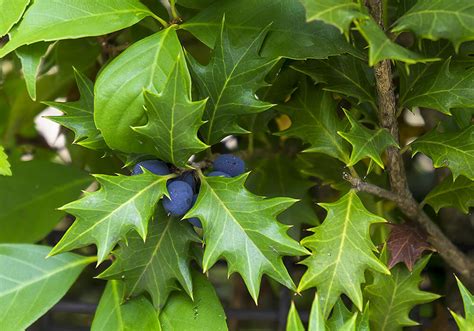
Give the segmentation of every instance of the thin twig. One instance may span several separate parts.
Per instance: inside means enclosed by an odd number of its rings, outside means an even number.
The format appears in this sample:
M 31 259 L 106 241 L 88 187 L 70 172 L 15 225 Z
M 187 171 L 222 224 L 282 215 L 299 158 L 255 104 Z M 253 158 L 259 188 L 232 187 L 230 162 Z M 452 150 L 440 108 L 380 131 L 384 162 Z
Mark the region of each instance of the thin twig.
M 387 148 L 387 160 L 391 191 L 386 190 L 377 186 L 364 182 L 359 179 L 346 174 L 346 178 L 357 190 L 367 192 L 385 199 L 393 201 L 397 204 L 399 208 L 406 216 L 419 224 L 429 236 L 429 241 L 445 261 L 449 265 L 459 273 L 468 279 L 474 276 L 474 261 L 460 251 L 445 235 L 441 230 L 427 215 L 413 197 L 409 189 L 405 170 L 401 153 L 394 147 Z M 384 60 L 374 66 L 378 98 L 378 108 L 379 120 L 382 127 L 387 128 L 397 142 L 399 141 L 399 133 L 397 119 L 397 108 L 394 90 L 392 71 L 390 60 Z M 381 0 L 368 0 L 368 5 L 372 15 L 381 28 L 384 29 L 383 19 L 382 15 L 383 11 Z

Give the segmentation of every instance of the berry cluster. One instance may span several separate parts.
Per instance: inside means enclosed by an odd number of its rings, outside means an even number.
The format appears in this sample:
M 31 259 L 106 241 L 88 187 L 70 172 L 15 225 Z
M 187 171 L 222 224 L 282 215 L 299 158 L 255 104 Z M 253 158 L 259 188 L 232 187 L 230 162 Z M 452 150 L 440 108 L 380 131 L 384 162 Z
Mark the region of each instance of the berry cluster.
M 176 216 L 182 216 L 193 206 L 197 199 L 198 193 L 197 181 L 193 171 L 188 171 L 175 178 L 168 180 L 167 187 L 169 194 L 169 198 L 165 197 L 162 202 L 165 210 L 169 215 Z M 208 173 L 207 176 L 212 177 L 220 176 L 229 178 L 237 176 L 245 172 L 245 164 L 243 160 L 238 157 L 231 154 L 224 154 L 217 157 L 213 164 L 213 171 Z M 132 175 L 138 175 L 143 173 L 142 167 L 157 175 L 167 175 L 171 173 L 170 169 L 166 163 L 160 160 L 146 160 L 140 162 L 135 165 L 132 171 Z M 194 217 L 187 220 L 193 225 L 200 228 L 202 227 L 200 220 Z

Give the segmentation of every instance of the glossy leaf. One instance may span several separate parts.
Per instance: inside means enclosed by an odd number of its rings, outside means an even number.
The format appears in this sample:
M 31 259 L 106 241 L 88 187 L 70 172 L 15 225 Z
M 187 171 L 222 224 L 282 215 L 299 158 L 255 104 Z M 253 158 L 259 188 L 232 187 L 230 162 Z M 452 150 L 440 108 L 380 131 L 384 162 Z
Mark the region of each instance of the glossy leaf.
M 338 27 L 340 31 L 347 35 L 348 35 L 350 26 L 353 20 L 362 17 L 368 16 L 360 10 L 360 4 L 356 3 L 352 0 L 320 0 L 316 1 L 312 0 L 301 0 L 306 10 L 306 17 L 308 21 L 316 20 L 320 20 L 332 25 Z
M 96 126 L 102 133 L 107 144 L 110 148 L 119 150 L 123 152 L 144 153 L 153 154 L 155 149 L 152 143 L 144 140 L 142 136 L 135 132 L 131 127 L 143 124 L 145 116 L 143 91 L 145 90 L 155 93 L 161 93 L 173 70 L 177 64 L 184 66 L 182 48 L 177 37 L 175 29 L 171 27 L 140 40 L 129 47 L 106 66 L 101 72 L 96 81 L 94 93 L 95 97 L 94 102 L 95 109 L 94 116 Z
M 145 17 L 153 14 L 137 0 L 109 0 L 105 3 L 92 0 L 35 0 L 26 11 L 19 25 L 10 32 L 10 41 L 0 49 L 0 58 L 21 46 L 41 41 L 48 41 L 79 38 L 89 36 L 97 36 L 102 35 L 126 28 L 136 23 Z
M 397 144 L 392 136 L 386 128 L 379 128 L 376 130 L 371 130 L 361 125 L 348 111 L 344 110 L 345 115 L 349 120 L 351 127 L 350 132 L 342 132 L 340 131 L 337 133 L 350 143 L 353 147 L 348 165 L 351 166 L 355 164 L 363 158 L 369 157 L 382 168 L 384 168 L 383 162 L 380 156 L 383 151 L 389 146 L 397 146 Z
M 43 102 L 48 106 L 56 108 L 62 111 L 65 114 L 61 116 L 53 116 L 48 118 L 62 125 L 72 130 L 75 134 L 74 143 L 90 149 L 99 150 L 107 148 L 101 132 L 96 127 L 94 121 L 94 98 L 93 83 L 83 74 L 75 69 L 75 78 L 81 98 L 77 101 L 61 103 L 59 102 Z
M 412 326 L 418 324 L 409 317 L 409 313 L 414 306 L 424 303 L 430 302 L 440 297 L 439 295 L 420 290 L 419 285 L 422 280 L 420 274 L 428 262 L 430 256 L 426 256 L 419 261 L 415 266 L 412 272 L 408 271 L 405 266 L 399 264 L 391 269 L 391 275 L 374 274 L 374 280 L 372 284 L 368 285 L 365 289 L 367 297 L 370 302 L 370 318 L 371 324 L 374 330 L 387 331 L 395 331 L 402 330 L 404 326 Z
M 300 138 L 304 142 L 309 144 L 309 148 L 304 151 L 309 152 L 319 152 L 337 158 L 345 163 L 349 162 L 349 154 L 347 144 L 336 132 L 345 130 L 346 124 L 337 117 L 337 105 L 330 92 L 325 92 L 319 87 L 314 87 L 307 79 L 302 81 L 287 103 L 277 106 L 277 109 L 288 115 L 291 119 L 292 127 L 278 134 L 287 136 Z
M 151 303 L 146 298 L 142 296 L 133 299 L 126 302 L 123 301 L 125 289 L 124 282 L 112 280 L 108 282 L 100 300 L 91 327 L 91 331 L 106 331 L 110 330 L 127 331 L 141 330 L 154 331 L 161 331 L 161 327 L 159 321 L 158 314 Z
M 11 176 L 12 174 L 10 163 L 9 163 L 7 154 L 5 152 L 3 146 L 0 145 L 0 175 L 5 176 Z
M 253 169 L 246 182 L 246 186 L 251 192 L 262 196 L 273 197 L 284 196 L 299 199 L 301 199 L 279 215 L 278 220 L 285 224 L 293 225 L 295 230 L 299 232 L 300 228 L 296 226 L 302 223 L 317 225 L 317 216 L 313 208 L 314 203 L 308 195 L 308 189 L 315 185 L 308 178 L 304 178 L 299 172 L 299 168 L 297 165 L 297 161 L 281 154 L 278 154 L 273 157 L 271 155 L 264 158 L 259 158 L 257 162 L 251 165 Z
M 437 213 L 442 207 L 454 207 L 466 214 L 468 214 L 470 207 L 474 207 L 474 182 L 463 176 L 460 176 L 454 181 L 449 175 L 429 193 L 424 199 L 424 203 L 428 204 L 433 207 Z
M 206 123 L 202 128 L 202 134 L 206 143 L 213 144 L 218 142 L 227 135 L 247 133 L 247 131 L 239 126 L 238 121 L 239 117 L 258 113 L 270 108 L 272 104 L 258 100 L 255 94 L 256 90 L 265 85 L 264 77 L 276 62 L 276 58 L 263 58 L 259 56 L 259 51 L 267 33 L 267 29 L 262 30 L 255 34 L 247 33 L 238 40 L 231 37 L 227 24 L 223 20 L 210 62 L 206 67 L 201 65 L 190 56 L 191 68 L 195 78 L 201 99 L 209 97 L 205 110 L 205 117 Z
M 133 176 L 116 175 L 118 176 L 94 175 L 101 187 L 99 191 L 88 193 L 81 199 L 70 203 L 60 208 L 76 217 L 76 220 L 53 249 L 50 255 L 93 244 L 97 246 L 98 263 L 102 262 L 120 239 L 124 239 L 126 234 L 133 229 L 144 239 L 146 238 L 148 222 L 153 215 L 157 203 L 166 192 L 166 182 L 170 176 L 157 176 L 145 171 L 144 174 Z
M 193 291 L 191 275 L 189 268 L 190 258 L 189 250 L 191 242 L 196 242 L 200 240 L 187 222 L 168 217 L 163 212 L 159 212 L 155 220 L 151 222 L 148 236 L 144 241 L 137 232 L 127 236 L 127 241 L 120 245 L 120 249 L 114 253 L 116 259 L 112 265 L 100 275 L 101 278 L 122 280 L 125 284 L 124 294 L 126 298 L 139 295 L 145 292 L 149 293 L 156 309 L 162 309 L 170 293 L 174 290 L 179 289 L 178 283 L 192 299 Z
M 441 65 L 432 66 L 427 70 L 417 79 L 418 81 L 411 89 L 404 94 L 403 104 L 407 107 L 411 107 L 415 106 L 435 109 L 445 114 L 450 114 L 450 108 L 470 107 L 474 107 L 474 68 L 467 68 L 463 63 L 453 63 L 448 59 Z
M 193 102 L 191 99 L 191 79 L 185 66 L 180 65 L 178 60 L 165 86 L 160 94 L 155 94 L 152 92 L 145 92 L 145 106 L 148 122 L 143 126 L 135 127 L 134 130 L 145 136 L 152 141 L 155 148 L 155 155 L 161 160 L 168 162 L 177 166 L 184 166 L 190 157 L 195 154 L 209 147 L 201 141 L 197 136 L 198 128 L 203 124 L 202 117 L 206 100 Z
M 444 0 L 419 0 L 410 10 L 397 20 L 392 31 L 397 32 L 411 30 L 420 37 L 435 40 L 442 38 L 450 40 L 454 45 L 457 51 L 461 43 L 470 40 L 474 40 L 474 3 L 470 0 L 442 1 Z
M 333 55 L 338 55 L 344 53 L 355 53 L 355 51 L 336 28 L 322 22 L 306 22 L 304 6 L 298 1 L 292 0 L 218 0 L 182 25 L 184 29 L 188 30 L 209 47 L 213 47 L 218 35 L 220 23 L 224 15 L 232 34 L 238 38 L 245 39 L 249 33 L 257 33 L 270 24 L 270 31 L 262 50 L 262 56 L 275 57 L 281 56 L 296 59 L 316 58 L 321 59 Z
M 36 100 L 36 81 L 42 58 L 43 58 L 50 44 L 41 42 L 30 45 L 24 46 L 16 50 L 16 53 L 20 59 L 22 64 L 22 70 L 23 74 L 26 84 L 28 92 L 32 100 Z
M 228 330 L 226 323 L 226 318 L 225 313 L 213 286 L 205 276 L 195 271 L 192 275 L 194 292 L 194 301 L 191 300 L 188 295 L 181 293 L 174 293 L 169 299 L 166 305 L 160 315 L 160 319 L 163 331 L 192 330 L 208 330 L 223 331 Z
M 325 325 L 325 321 L 323 313 L 321 309 L 320 301 L 318 295 L 318 293 L 316 293 L 312 303 L 310 312 L 309 319 L 308 331 L 325 331 L 326 329 Z
M 464 313 L 465 317 L 464 318 L 458 314 L 450 310 L 450 312 L 454 318 L 460 330 L 461 331 L 467 331 L 471 330 L 474 323 L 474 297 L 468 290 L 461 282 L 456 276 L 456 279 L 461 295 L 463 301 L 464 309 Z
M 199 195 L 195 205 L 183 218 L 198 217 L 203 226 L 205 248 L 202 265 L 205 272 L 216 263 L 219 258 L 227 259 L 229 273 L 238 272 L 242 277 L 253 299 L 257 302 L 261 278 L 264 273 L 292 290 L 296 288 L 282 261 L 282 255 L 299 256 L 308 252 L 286 234 L 288 227 L 276 222 L 276 216 L 293 204 L 296 200 L 289 198 L 265 198 L 251 193 L 244 188 L 244 183 L 248 175 L 245 174 L 235 178 L 213 177 L 201 177 L 201 183 Z
M 405 224 L 390 224 L 391 231 L 387 243 L 387 251 L 390 257 L 388 263 L 388 267 L 391 268 L 400 262 L 404 263 L 410 272 L 412 271 L 415 264 L 421 257 L 422 253 L 426 250 L 434 250 L 428 242 L 425 234 L 415 227 Z
M 305 331 L 303 324 L 293 301 L 291 303 L 287 318 L 286 327 L 286 331 Z
M 40 160 L 33 160 L 26 162 L 12 162 L 12 169 L 14 176 L 10 177 L 0 176 L 0 199 L 1 203 L 0 214 L 0 242 L 8 242 L 12 243 L 19 242 L 33 243 L 45 237 L 56 225 L 64 215 L 64 212 L 56 210 L 63 204 L 78 197 L 81 193 L 93 180 L 84 172 L 71 166 L 67 166 Z
M 329 329 L 333 331 L 361 331 L 356 328 L 357 313 L 351 313 L 340 298 L 336 303 L 330 318 L 327 323 Z
M 13 1 L 9 0 L 0 0 L 0 37 L 6 35 L 14 25 L 16 23 L 20 20 L 24 12 L 30 1 L 31 0 L 17 0 Z
M 447 167 L 452 171 L 454 181 L 459 175 L 463 175 L 474 181 L 474 126 L 471 126 L 461 131 L 456 132 L 441 133 L 436 131 L 431 131 L 414 141 L 411 145 L 413 151 L 413 155 L 420 152 L 428 156 L 433 160 L 433 164 L 435 168 L 443 167 Z
M 2 279 L 0 289 L 0 318 L 2 330 L 24 330 L 45 313 L 64 296 L 86 265 L 94 261 L 94 258 L 81 256 L 71 253 L 67 253 L 45 259 L 51 248 L 44 246 L 20 244 L 0 244 L 0 278 Z
M 413 64 L 419 62 L 425 62 L 434 61 L 437 59 L 423 57 L 423 56 L 407 49 L 391 41 L 379 27 L 373 19 L 356 20 L 356 26 L 357 28 L 369 45 L 369 65 L 372 66 L 381 61 L 387 59 L 397 60 L 409 64 Z
M 335 57 L 331 57 L 326 60 L 309 60 L 305 62 L 298 63 L 292 66 L 295 70 L 299 71 L 308 75 L 317 83 L 324 83 L 324 90 L 336 92 L 345 96 L 354 97 L 359 102 L 369 102 L 372 106 L 376 107 L 374 74 L 367 64 L 353 56 L 349 55 L 343 55 Z
M 329 315 L 331 309 L 342 293 L 346 294 L 360 311 L 362 308 L 362 293 L 359 285 L 365 281 L 364 273 L 366 269 L 371 269 L 377 272 L 388 274 L 388 269 L 374 256 L 375 247 L 370 238 L 369 231 L 370 225 L 386 221 L 384 219 L 367 211 L 355 192 L 352 190 L 335 202 L 320 204 L 328 213 L 326 218 L 322 225 L 312 229 L 314 234 L 302 240 L 302 244 L 312 250 L 312 255 L 302 262 L 308 269 L 303 276 L 298 287 L 298 292 L 313 287 L 317 287 L 321 308 L 325 316 Z

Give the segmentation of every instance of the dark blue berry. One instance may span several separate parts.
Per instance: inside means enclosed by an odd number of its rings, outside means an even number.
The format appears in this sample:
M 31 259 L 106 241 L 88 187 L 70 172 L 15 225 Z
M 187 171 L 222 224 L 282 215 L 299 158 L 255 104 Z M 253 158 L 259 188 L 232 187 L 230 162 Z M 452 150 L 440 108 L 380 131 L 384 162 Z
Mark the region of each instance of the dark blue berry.
M 182 181 L 173 181 L 169 182 L 167 186 L 170 198 L 164 197 L 163 202 L 163 206 L 166 212 L 173 216 L 181 216 L 185 214 L 191 207 L 193 202 L 193 190 L 186 182 Z
M 189 171 L 182 174 L 176 178 L 171 180 L 172 181 L 183 181 L 190 185 L 194 192 L 196 189 L 196 181 L 195 179 L 192 171 Z
M 196 217 L 192 217 L 194 218 L 190 218 L 186 220 L 194 226 L 198 228 L 202 228 L 202 226 L 201 221 Z
M 228 174 L 232 177 L 237 176 L 245 172 L 245 164 L 243 160 L 238 157 L 231 154 L 222 154 L 215 159 L 214 164 L 214 170 L 223 172 Z
M 232 177 L 228 174 L 224 172 L 220 171 L 213 171 L 207 174 L 208 177 L 218 177 L 220 176 L 228 178 Z
M 145 168 L 151 172 L 157 175 L 166 175 L 170 174 L 170 171 L 167 165 L 163 161 L 157 160 L 146 160 L 138 163 L 134 166 L 132 171 L 132 175 L 136 175 L 144 173 L 143 172 L 141 168 L 141 167 Z

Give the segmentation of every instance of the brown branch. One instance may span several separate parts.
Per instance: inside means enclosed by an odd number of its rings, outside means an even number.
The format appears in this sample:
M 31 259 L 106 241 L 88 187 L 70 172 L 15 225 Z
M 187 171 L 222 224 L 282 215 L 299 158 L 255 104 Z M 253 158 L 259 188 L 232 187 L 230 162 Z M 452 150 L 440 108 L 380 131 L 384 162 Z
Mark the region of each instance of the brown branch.
M 444 234 L 440 229 L 425 213 L 413 197 L 409 189 L 403 162 L 402 156 L 395 147 L 388 147 L 387 152 L 388 172 L 390 181 L 391 191 L 386 190 L 377 186 L 366 183 L 357 178 L 346 176 L 346 179 L 351 182 L 355 189 L 373 194 L 382 198 L 394 201 L 402 212 L 409 218 L 417 222 L 424 230 L 428 234 L 430 242 L 448 264 L 459 273 L 467 278 L 474 277 L 474 261 L 462 253 Z M 399 141 L 399 134 L 397 118 L 397 107 L 395 97 L 391 64 L 389 60 L 385 60 L 375 65 L 375 75 L 378 98 L 378 115 L 381 126 L 389 130 L 389 131 L 397 142 Z M 382 29 L 384 29 L 382 16 L 383 10 L 381 0 L 368 0 L 368 6 L 372 15 Z

